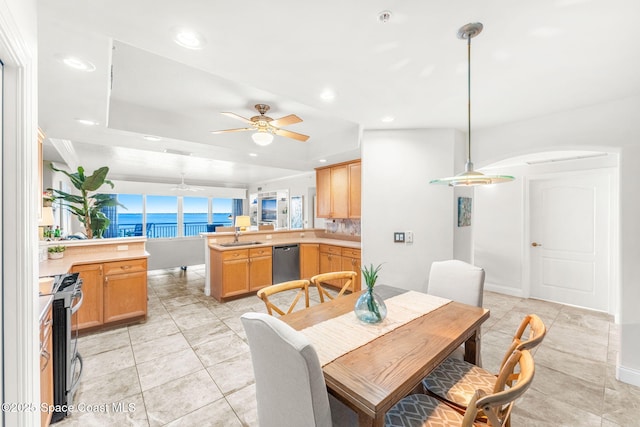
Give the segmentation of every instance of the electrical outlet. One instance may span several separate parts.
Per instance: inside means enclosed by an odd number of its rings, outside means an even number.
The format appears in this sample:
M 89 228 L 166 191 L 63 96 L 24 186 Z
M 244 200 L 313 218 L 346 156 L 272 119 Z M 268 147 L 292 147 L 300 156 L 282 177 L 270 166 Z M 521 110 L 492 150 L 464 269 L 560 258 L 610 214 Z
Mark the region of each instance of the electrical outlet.
M 413 232 L 411 231 L 406 231 L 405 234 L 405 243 L 413 243 Z
M 272 239 L 272 235 L 270 234 L 266 235 L 265 238 L 269 240 L 270 239 Z
M 394 243 L 404 243 L 405 241 L 405 233 L 403 232 L 394 232 Z
M 128 249 L 128 245 L 118 245 L 117 247 L 117 251 L 127 251 Z

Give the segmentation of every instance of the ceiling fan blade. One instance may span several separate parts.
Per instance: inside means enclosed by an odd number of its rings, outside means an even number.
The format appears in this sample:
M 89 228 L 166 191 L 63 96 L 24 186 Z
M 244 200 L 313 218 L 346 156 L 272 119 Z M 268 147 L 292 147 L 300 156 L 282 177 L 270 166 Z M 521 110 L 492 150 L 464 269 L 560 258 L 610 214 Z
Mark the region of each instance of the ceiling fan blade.
M 272 126 L 277 127 L 282 127 L 297 123 L 304 121 L 303 120 L 294 114 L 290 114 L 290 115 L 274 120 L 268 123 Z
M 252 124 L 253 123 L 251 120 L 244 117 L 238 115 L 232 112 L 223 112 L 221 114 L 226 115 L 224 116 L 230 117 L 235 119 L 240 120 L 248 124 Z
M 309 138 L 309 136 L 302 134 L 282 129 L 277 129 L 275 132 L 276 135 L 282 136 L 298 140 L 299 141 L 306 142 Z
M 213 134 L 217 134 L 233 132 L 238 132 L 245 131 L 254 130 L 254 128 L 237 128 L 235 129 L 220 130 L 214 131 L 209 131 Z

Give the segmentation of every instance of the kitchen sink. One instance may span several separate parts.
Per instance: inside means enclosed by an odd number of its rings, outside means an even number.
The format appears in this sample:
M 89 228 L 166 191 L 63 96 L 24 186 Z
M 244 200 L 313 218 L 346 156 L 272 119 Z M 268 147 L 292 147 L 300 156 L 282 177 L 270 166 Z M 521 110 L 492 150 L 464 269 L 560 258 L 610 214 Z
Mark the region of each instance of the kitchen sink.
M 251 241 L 247 242 L 236 242 L 222 243 L 218 245 L 225 247 L 229 247 L 244 246 L 261 244 L 263 242 L 254 241 Z

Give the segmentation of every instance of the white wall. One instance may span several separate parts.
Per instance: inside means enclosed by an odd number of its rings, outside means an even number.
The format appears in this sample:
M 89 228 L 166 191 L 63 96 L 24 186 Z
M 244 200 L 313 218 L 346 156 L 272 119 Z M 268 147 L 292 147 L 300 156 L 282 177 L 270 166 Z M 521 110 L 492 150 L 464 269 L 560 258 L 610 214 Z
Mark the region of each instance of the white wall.
M 637 271 L 637 264 L 640 259 L 640 182 L 637 165 L 640 153 L 640 95 L 623 99 L 492 128 L 474 131 L 477 165 L 485 165 L 495 161 L 531 152 L 566 149 L 588 149 L 620 152 L 620 258 L 619 262 L 621 306 L 621 349 L 617 371 L 620 379 L 640 386 L 640 312 L 637 308 L 640 300 L 640 276 Z
M 362 152 L 362 235 L 362 265 L 384 263 L 380 276 L 380 283 L 416 290 L 424 290 L 431 263 L 436 260 L 451 259 L 454 254 L 454 222 L 453 191 L 450 187 L 428 184 L 433 179 L 449 176 L 455 173 L 454 160 L 463 140 L 457 131 L 445 130 L 415 130 L 365 131 L 363 135 Z M 412 231 L 414 235 L 414 244 L 393 243 L 393 231 Z

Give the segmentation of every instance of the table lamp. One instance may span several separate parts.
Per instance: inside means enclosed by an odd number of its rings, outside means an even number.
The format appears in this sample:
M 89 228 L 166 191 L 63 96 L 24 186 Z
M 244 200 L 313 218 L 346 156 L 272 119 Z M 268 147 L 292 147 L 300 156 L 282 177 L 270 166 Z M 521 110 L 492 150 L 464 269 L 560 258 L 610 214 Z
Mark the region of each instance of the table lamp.
M 53 212 L 53 208 L 49 206 L 49 207 L 42 207 L 42 216 L 39 221 L 38 225 L 39 229 L 39 236 L 42 241 L 44 238 L 44 229 L 47 227 L 52 227 L 55 223 Z
M 241 215 L 235 217 L 235 226 L 236 228 L 240 228 L 241 231 L 246 231 L 246 228 L 251 226 L 250 216 L 245 216 Z

